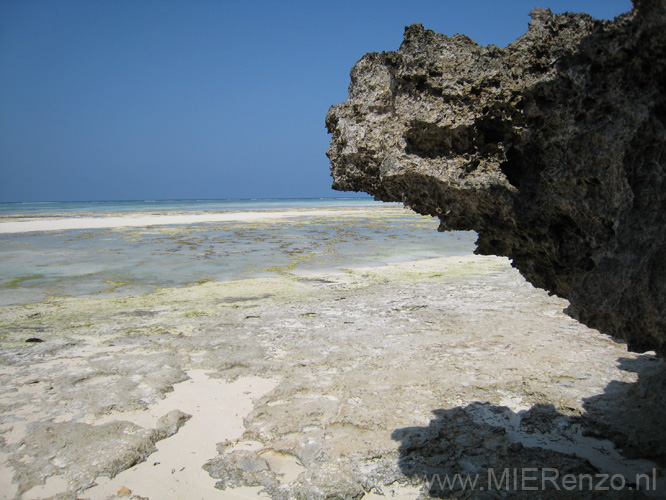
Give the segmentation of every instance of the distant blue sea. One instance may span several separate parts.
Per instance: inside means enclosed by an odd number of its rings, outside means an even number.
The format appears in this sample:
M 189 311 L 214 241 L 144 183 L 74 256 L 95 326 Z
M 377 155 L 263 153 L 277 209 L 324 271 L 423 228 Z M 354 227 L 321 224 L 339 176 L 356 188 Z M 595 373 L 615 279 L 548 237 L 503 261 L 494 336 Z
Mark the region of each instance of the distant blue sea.
M 0 305 L 25 304 L 60 296 L 93 297 L 132 295 L 152 292 L 163 287 L 179 287 L 203 280 L 225 281 L 291 273 L 337 271 L 359 266 L 371 266 L 410 260 L 468 254 L 473 251 L 476 234 L 472 232 L 437 232 L 438 219 L 420 216 L 398 204 L 385 204 L 362 198 L 341 199 L 209 200 L 139 201 L 1 204 L 0 215 L 50 216 L 57 214 L 72 217 L 88 214 L 172 213 L 330 208 L 355 208 L 342 212 L 329 210 L 313 215 L 311 209 L 306 215 L 275 220 L 217 222 L 94 229 L 79 229 L 0 234 Z
M 281 209 L 346 207 L 380 205 L 384 203 L 375 201 L 371 198 L 287 198 L 265 199 L 233 199 L 211 200 L 150 200 L 128 201 L 93 201 L 0 203 L 0 215 L 29 214 L 33 215 L 44 214 L 70 214 L 91 213 L 95 214 L 106 213 L 153 212 L 206 212 Z

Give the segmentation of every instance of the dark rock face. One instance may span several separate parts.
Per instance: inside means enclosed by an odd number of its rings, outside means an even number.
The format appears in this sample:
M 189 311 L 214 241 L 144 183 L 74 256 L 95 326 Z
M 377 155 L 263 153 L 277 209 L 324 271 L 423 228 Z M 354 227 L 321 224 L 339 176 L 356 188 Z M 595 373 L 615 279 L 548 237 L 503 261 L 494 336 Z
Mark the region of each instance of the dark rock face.
M 527 33 L 503 50 L 494 46 L 482 47 L 463 35 L 448 37 L 414 25 L 407 28 L 399 51 L 367 54 L 353 66 L 348 101 L 330 108 L 325 122 L 332 137 L 329 155 L 335 190 L 364 191 L 383 201 L 401 201 L 418 213 L 440 217 L 440 230 L 474 230 L 479 233 L 477 253 L 508 256 L 528 281 L 570 300 L 569 314 L 587 325 L 628 341 L 630 350 L 666 352 L 666 36 L 666 0 L 635 0 L 634 10 L 612 21 L 600 21 L 583 14 L 556 15 L 547 10 L 535 9 Z

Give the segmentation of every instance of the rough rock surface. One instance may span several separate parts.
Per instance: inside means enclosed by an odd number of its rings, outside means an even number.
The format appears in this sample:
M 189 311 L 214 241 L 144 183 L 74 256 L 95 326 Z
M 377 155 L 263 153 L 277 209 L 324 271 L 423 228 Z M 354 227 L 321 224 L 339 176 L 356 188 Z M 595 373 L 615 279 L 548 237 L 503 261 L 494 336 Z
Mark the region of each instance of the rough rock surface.
M 666 399 L 653 396 L 666 392 L 666 361 L 651 354 L 627 353 L 624 346 L 561 313 L 566 301 L 528 284 L 504 258 L 464 254 L 340 270 L 312 269 L 299 263 L 304 250 L 325 241 L 330 255 L 344 257 L 343 249 L 406 224 L 420 237 L 454 238 L 434 233 L 436 221 L 396 207 L 378 207 L 375 216 L 289 220 L 274 224 L 247 224 L 238 239 L 252 241 L 293 235 L 292 261 L 272 274 L 229 281 L 203 281 L 139 295 L 97 294 L 91 297 L 55 297 L 38 302 L 0 307 L 0 500 L 146 499 L 200 498 L 204 495 L 157 495 L 142 485 L 122 482 L 131 495 L 118 486 L 106 491 L 106 477 L 145 459 L 113 479 L 138 469 L 155 471 L 158 483 L 177 484 L 189 473 L 210 485 L 209 498 L 249 498 L 245 486 L 263 489 L 272 500 L 353 500 L 456 498 L 593 499 L 666 498 L 666 442 L 663 438 Z M 488 488 L 488 472 L 521 469 L 558 470 L 561 475 L 612 474 L 619 489 L 566 491 L 548 483 L 542 491 L 518 491 L 513 482 Z M 218 382 L 259 378 L 276 382 L 244 409 L 219 399 L 213 391 L 185 406 L 168 402 L 180 394 L 204 395 L 197 373 Z M 132 249 L 158 230 L 208 251 L 210 228 L 183 226 L 162 229 L 124 230 L 122 241 Z M 456 474 L 481 475 L 477 489 L 439 482 Z M 245 422 L 237 434 L 225 435 L 224 413 L 235 414 Z M 169 468 L 158 456 L 175 442 L 183 443 L 177 460 Z M 192 467 L 188 460 L 203 442 L 210 444 Z M 160 450 L 148 457 L 156 441 L 182 424 L 176 435 L 156 444 Z M 212 432 L 192 433 L 193 442 L 181 440 L 194 426 Z M 110 234 L 102 231 L 85 236 L 107 242 Z M 467 250 L 474 235 L 458 234 Z M 209 406 L 208 420 L 194 410 Z M 44 342 L 24 342 L 37 334 Z M 210 477 L 193 473 L 202 466 Z M 225 237 L 217 245 L 229 246 Z
M 173 410 L 160 419 L 156 428 L 146 429 L 127 421 L 116 421 L 97 426 L 74 422 L 49 422 L 36 424 L 20 443 L 9 462 L 17 472 L 15 477 L 20 486 L 17 493 L 22 494 L 38 484 L 43 484 L 45 479 L 53 475 L 63 474 L 75 490 L 91 486 L 97 475 L 106 474 L 112 476 L 142 461 L 156 450 L 155 446 L 156 442 L 174 435 L 190 416 L 178 410 Z
M 478 232 L 477 252 L 511 257 L 513 264 L 531 283 L 570 300 L 569 314 L 587 325 L 626 340 L 631 350 L 666 352 L 666 103 L 663 96 L 666 85 L 666 3 L 662 0 L 635 0 L 633 11 L 610 21 L 596 20 L 585 14 L 554 15 L 550 10 L 534 9 L 527 33 L 506 48 L 480 46 L 464 35 L 446 36 L 415 25 L 406 28 L 404 40 L 398 52 L 368 53 L 352 68 L 348 102 L 331 107 L 325 122 L 333 138 L 328 152 L 335 189 L 369 192 L 381 201 L 401 201 L 419 213 L 437 216 L 441 221 L 440 230 L 472 229 Z

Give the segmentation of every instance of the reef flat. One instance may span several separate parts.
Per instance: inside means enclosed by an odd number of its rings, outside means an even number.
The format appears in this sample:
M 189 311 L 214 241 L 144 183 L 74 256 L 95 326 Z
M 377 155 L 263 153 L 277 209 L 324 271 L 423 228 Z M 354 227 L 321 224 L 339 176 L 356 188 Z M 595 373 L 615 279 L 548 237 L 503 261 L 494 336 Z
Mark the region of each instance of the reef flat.
M 576 474 L 607 474 L 624 479 L 623 490 L 566 492 L 573 497 L 641 498 L 661 487 L 664 446 L 657 431 L 665 402 L 645 396 L 664 380 L 664 362 L 653 354 L 627 353 L 625 346 L 563 314 L 567 302 L 529 285 L 504 257 L 457 255 L 349 265 L 301 266 L 298 255 L 257 275 L 155 288 L 147 293 L 106 292 L 82 296 L 48 295 L 39 301 L 6 305 L 0 308 L 0 421 L 2 498 L 176 498 L 183 483 L 201 498 L 258 498 L 288 499 L 361 498 L 446 498 L 464 494 L 474 498 L 492 498 L 500 493 L 527 499 L 530 492 L 468 489 L 433 481 L 448 474 L 474 474 L 526 468 Z M 636 491 L 636 478 L 648 477 L 652 491 Z M 185 434 L 168 461 L 169 444 Z M 197 225 L 171 228 L 177 232 L 202 230 Z M 549 485 L 544 497 L 563 494 Z

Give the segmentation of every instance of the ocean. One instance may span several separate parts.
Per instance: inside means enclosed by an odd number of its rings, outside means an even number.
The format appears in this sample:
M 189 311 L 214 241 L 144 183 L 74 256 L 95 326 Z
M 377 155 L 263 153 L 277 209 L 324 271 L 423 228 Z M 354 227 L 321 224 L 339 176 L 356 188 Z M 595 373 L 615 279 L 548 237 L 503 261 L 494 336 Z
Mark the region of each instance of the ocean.
M 234 221 L 160 225 L 141 227 L 115 227 L 0 234 L 0 305 L 27 304 L 46 300 L 50 297 L 88 297 L 123 296 L 147 293 L 166 287 L 178 287 L 204 281 L 225 281 L 290 273 L 295 274 L 324 270 L 341 271 L 347 268 L 472 253 L 476 234 L 472 232 L 437 233 L 438 219 L 418 215 L 398 204 L 377 202 L 362 198 L 320 198 L 312 199 L 202 200 L 9 203 L 0 203 L 0 221 L 94 217 L 134 217 L 145 215 L 244 213 L 251 212 L 262 214 L 288 210 L 305 211 L 310 215 L 273 220 Z
M 371 198 L 276 198 L 274 199 L 233 199 L 211 200 L 150 200 L 128 201 L 93 201 L 0 203 L 0 217 L 7 215 L 36 215 L 69 214 L 75 216 L 79 216 L 83 214 L 114 214 L 135 213 L 198 212 L 209 212 L 255 210 L 276 210 L 306 208 L 324 208 L 389 205 L 399 206 L 401 204 L 376 202 Z

